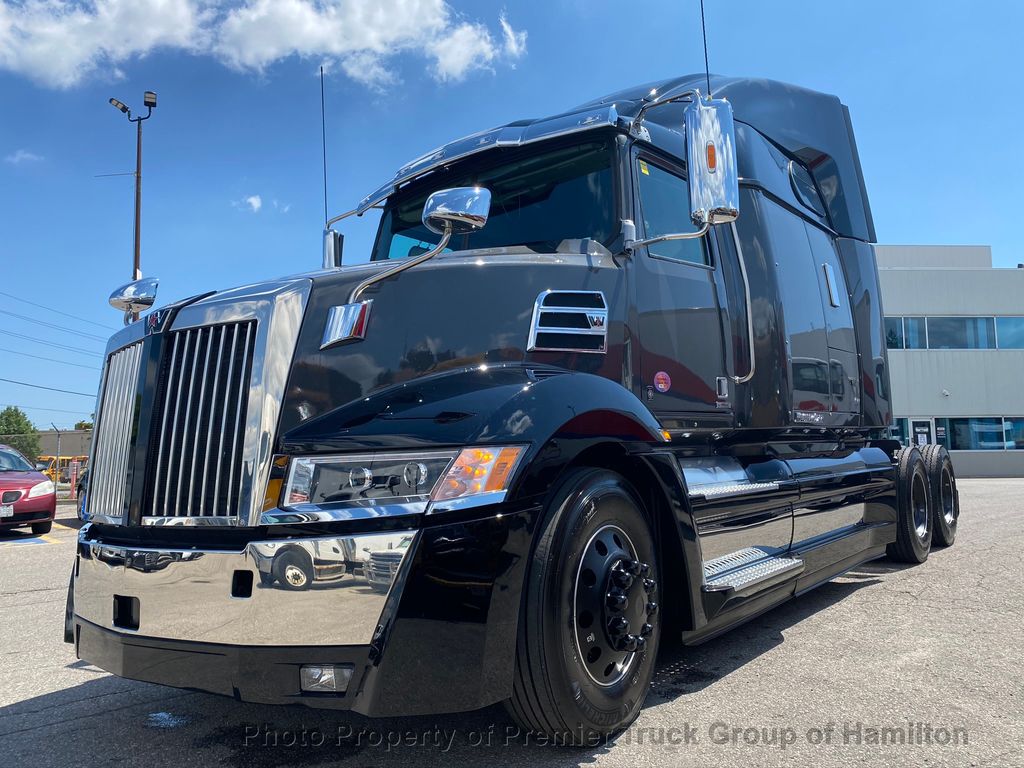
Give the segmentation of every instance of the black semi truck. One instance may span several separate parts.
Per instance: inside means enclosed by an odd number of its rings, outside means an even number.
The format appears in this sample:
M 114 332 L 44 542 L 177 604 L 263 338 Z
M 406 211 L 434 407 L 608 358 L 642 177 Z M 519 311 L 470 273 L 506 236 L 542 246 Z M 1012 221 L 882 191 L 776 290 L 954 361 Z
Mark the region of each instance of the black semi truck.
M 411 162 L 342 218 L 379 208 L 380 222 L 369 263 L 341 267 L 342 236 L 328 227 L 321 271 L 194 297 L 150 312 L 112 336 L 108 346 L 98 405 L 87 512 L 69 592 L 65 634 L 82 659 L 125 677 L 270 703 L 297 703 L 383 716 L 465 711 L 502 701 L 521 727 L 580 744 L 631 724 L 644 702 L 663 635 L 698 644 L 875 557 L 921 563 L 932 545 L 953 544 L 959 508 L 952 465 L 941 446 L 903 448 L 887 434 L 892 414 L 872 221 L 848 110 L 837 98 L 774 81 L 711 77 L 705 94 L 703 74 L 630 88 L 549 118 L 519 121 L 458 140 Z M 115 291 L 110 303 L 131 314 L 154 304 L 155 282 L 142 280 Z M 330 580 L 317 580 L 317 551 L 340 563 Z

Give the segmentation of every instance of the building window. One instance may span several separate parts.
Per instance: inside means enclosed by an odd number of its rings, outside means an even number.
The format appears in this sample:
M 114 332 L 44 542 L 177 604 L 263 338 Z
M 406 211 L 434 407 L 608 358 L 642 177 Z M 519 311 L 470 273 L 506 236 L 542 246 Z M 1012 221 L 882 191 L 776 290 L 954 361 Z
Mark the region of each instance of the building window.
M 1004 417 L 1005 447 L 1008 449 L 1024 450 L 1024 417 Z
M 885 323 L 886 345 L 888 349 L 904 349 L 903 317 L 885 317 Z
M 907 418 L 895 418 L 890 428 L 890 434 L 893 439 L 898 440 L 902 445 L 910 445 L 909 427 Z
M 924 317 L 905 317 L 904 322 L 905 344 L 905 349 L 927 349 L 926 320 Z
M 994 318 L 990 317 L 927 317 L 928 347 L 932 349 L 992 349 L 996 348 Z
M 951 418 L 949 419 L 935 419 L 936 431 L 941 425 L 947 436 L 947 448 L 951 450 L 1001 450 L 1005 448 L 1006 441 L 1004 436 L 1003 419 L 999 418 Z
M 999 349 L 1024 349 L 1024 317 L 999 317 L 995 318 L 998 342 Z

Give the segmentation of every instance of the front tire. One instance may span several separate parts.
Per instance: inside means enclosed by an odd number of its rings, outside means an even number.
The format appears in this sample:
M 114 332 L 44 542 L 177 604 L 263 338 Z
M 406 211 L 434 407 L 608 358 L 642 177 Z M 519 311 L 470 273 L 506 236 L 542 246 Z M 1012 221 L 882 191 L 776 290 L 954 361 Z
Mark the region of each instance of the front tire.
M 897 540 L 887 546 L 887 555 L 895 561 L 916 564 L 922 563 L 927 559 L 932 541 L 933 520 L 930 485 L 923 457 L 916 445 L 899 451 L 896 458 L 897 466 L 896 488 L 897 494 Z
M 45 521 L 47 522 L 33 523 L 31 525 L 31 530 L 34 535 L 43 535 L 51 532 L 52 528 L 52 521 Z
M 273 565 L 273 575 L 284 589 L 296 591 L 303 591 L 309 589 L 313 580 L 313 571 L 311 559 L 303 553 L 293 550 L 288 550 L 277 556 Z
M 583 468 L 571 472 L 551 499 L 539 531 L 524 590 L 517 645 L 513 695 L 505 706 L 522 729 L 545 734 L 560 744 L 590 745 L 627 727 L 638 716 L 653 676 L 661 625 L 657 601 L 658 561 L 651 523 L 636 492 L 622 476 L 606 470 Z

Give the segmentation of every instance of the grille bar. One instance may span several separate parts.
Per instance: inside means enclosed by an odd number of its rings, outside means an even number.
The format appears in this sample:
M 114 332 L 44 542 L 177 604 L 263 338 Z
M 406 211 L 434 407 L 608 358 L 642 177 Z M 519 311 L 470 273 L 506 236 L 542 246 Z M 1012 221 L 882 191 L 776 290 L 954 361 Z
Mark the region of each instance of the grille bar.
M 147 518 L 192 517 L 232 518 L 238 516 L 241 501 L 245 420 L 255 339 L 255 320 L 185 329 L 171 333 L 169 358 L 161 374 L 155 415 L 161 426 L 158 440 L 151 446 L 148 466 L 154 468 L 147 479 L 143 508 Z
M 136 343 L 115 352 L 108 358 L 105 376 L 100 398 L 91 465 L 97 468 L 96 476 L 90 482 L 88 503 L 90 514 L 119 518 L 123 516 L 127 493 L 126 482 L 131 444 L 131 433 L 136 412 L 137 386 L 142 353 L 142 343 Z

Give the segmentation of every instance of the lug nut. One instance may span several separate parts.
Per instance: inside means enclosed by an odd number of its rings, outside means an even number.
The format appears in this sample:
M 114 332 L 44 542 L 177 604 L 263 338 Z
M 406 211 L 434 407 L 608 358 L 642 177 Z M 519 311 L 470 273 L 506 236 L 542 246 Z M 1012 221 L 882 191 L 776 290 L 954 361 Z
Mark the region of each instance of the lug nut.
M 628 652 L 636 652 L 640 638 L 631 634 L 624 638 L 623 649 Z
M 654 615 L 657 611 L 659 607 L 657 601 L 649 601 L 646 606 L 646 611 L 649 616 Z
M 633 575 L 624 570 L 617 564 L 612 570 L 611 575 L 612 580 L 615 585 L 624 590 L 628 590 L 632 586 L 634 579 Z
M 643 638 L 650 636 L 653 631 L 653 626 L 648 623 L 644 623 L 640 631 L 640 637 Z
M 620 637 L 627 634 L 629 627 L 629 622 L 623 617 L 619 616 L 611 619 L 607 625 L 609 634 L 613 637 Z
M 656 588 L 656 584 L 655 580 L 646 577 L 643 581 L 643 588 L 647 594 L 651 594 Z
M 609 610 L 615 613 L 620 613 L 628 608 L 629 602 L 626 594 L 618 590 L 613 590 L 607 594 L 606 601 L 606 605 Z
M 645 651 L 647 644 L 647 639 L 641 636 L 634 636 L 635 640 L 635 651 L 640 652 Z
M 628 560 L 623 563 L 623 569 L 632 576 L 640 575 L 641 571 L 641 563 L 635 560 Z
M 650 568 L 649 564 L 645 563 L 640 563 L 639 571 L 639 575 L 646 577 L 650 572 Z

